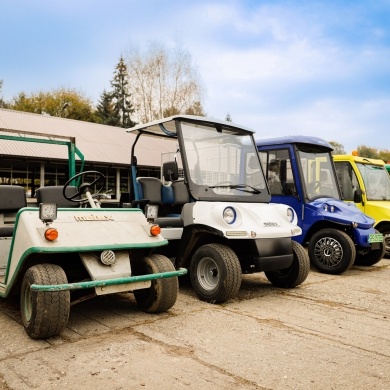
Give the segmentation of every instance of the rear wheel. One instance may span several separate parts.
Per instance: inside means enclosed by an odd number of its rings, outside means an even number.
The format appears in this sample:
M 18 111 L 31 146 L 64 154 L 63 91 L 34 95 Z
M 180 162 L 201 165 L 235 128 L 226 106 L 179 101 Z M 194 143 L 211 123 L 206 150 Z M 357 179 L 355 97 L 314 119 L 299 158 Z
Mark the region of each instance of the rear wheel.
M 356 249 L 352 240 L 345 232 L 334 229 L 323 229 L 314 234 L 309 243 L 308 250 L 311 263 L 322 273 L 333 274 L 340 274 L 350 268 L 355 261 L 356 255 Z
M 268 279 L 274 286 L 284 288 L 290 288 L 295 287 L 299 285 L 305 281 L 309 273 L 310 267 L 310 262 L 309 257 L 306 251 L 298 242 L 292 241 L 292 247 L 294 256 L 292 265 L 288 268 L 270 272 L 265 272 L 265 274 Z
M 167 278 L 152 280 L 149 288 L 137 290 L 134 291 L 134 295 L 137 303 L 140 309 L 148 313 L 160 313 L 169 310 L 176 302 L 178 294 L 179 286 L 177 277 L 171 277 Z M 143 258 L 134 268 L 135 274 L 138 275 L 152 274 L 176 271 L 171 261 L 166 256 L 155 254 Z
M 238 292 L 240 288 L 242 275 L 241 270 L 241 266 L 238 257 L 232 249 L 222 244 L 207 244 L 199 248 L 195 253 L 191 261 L 190 270 L 190 276 L 192 285 L 198 296 L 203 300 L 210 303 L 222 303 L 235 296 Z
M 67 279 L 66 274 L 60 266 L 52 264 L 38 264 L 28 269 L 24 276 L 22 284 L 20 301 L 22 322 L 27 333 L 31 338 L 38 339 L 51 337 L 60 334 L 65 327 L 68 321 L 70 309 L 70 291 L 56 291 L 44 292 L 29 289 L 32 284 L 43 285 L 67 284 Z

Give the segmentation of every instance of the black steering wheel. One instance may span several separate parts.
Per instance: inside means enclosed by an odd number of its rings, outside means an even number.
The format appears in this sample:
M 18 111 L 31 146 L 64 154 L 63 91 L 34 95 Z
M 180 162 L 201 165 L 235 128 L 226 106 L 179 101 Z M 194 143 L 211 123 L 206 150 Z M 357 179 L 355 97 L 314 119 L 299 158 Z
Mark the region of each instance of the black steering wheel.
M 105 177 L 101 172 L 97 171 L 86 171 L 78 174 L 77 174 L 71 178 L 64 184 L 63 191 L 63 195 L 67 200 L 72 201 L 78 203 L 82 203 L 86 201 L 86 199 L 74 199 L 78 197 L 79 197 L 83 194 L 84 194 L 97 182 L 101 179 L 104 179 Z M 69 186 L 70 183 L 74 180 L 80 177 L 82 177 L 87 175 L 89 174 L 93 174 L 97 175 L 97 178 L 95 179 L 90 183 L 85 182 L 80 185 L 76 193 L 71 196 L 67 196 L 66 191 L 66 190 Z

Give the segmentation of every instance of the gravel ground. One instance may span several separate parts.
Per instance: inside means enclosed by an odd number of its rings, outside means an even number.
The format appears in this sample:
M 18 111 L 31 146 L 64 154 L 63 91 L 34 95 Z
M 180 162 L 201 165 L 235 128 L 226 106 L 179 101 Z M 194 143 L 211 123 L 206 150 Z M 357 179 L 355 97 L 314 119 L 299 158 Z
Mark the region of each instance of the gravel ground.
M 181 281 L 180 294 L 176 305 L 167 313 L 152 315 L 140 312 L 131 294 L 121 294 L 100 297 L 72 307 L 68 326 L 59 337 L 37 341 L 29 338 L 22 327 L 17 300 L 0 300 L 0 309 L 0 385 L 0 389 L 160 389 L 327 389 L 390 389 L 390 260 L 383 260 L 373 267 L 354 267 L 342 275 L 323 275 L 312 269 L 306 281 L 298 288 L 287 290 L 274 288 L 262 274 L 244 276 L 239 296 L 222 305 L 212 305 L 199 301 L 186 280 Z

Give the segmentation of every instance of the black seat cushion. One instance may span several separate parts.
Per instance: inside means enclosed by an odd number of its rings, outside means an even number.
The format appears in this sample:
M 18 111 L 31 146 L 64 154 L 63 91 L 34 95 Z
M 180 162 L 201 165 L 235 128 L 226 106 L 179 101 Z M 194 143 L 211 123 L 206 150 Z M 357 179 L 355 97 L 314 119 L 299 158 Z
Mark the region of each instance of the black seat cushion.
M 48 186 L 46 187 L 40 187 L 36 192 L 37 203 L 56 203 L 58 207 L 78 207 L 81 205 L 77 202 L 73 202 L 66 199 L 63 194 L 63 186 Z M 77 191 L 77 187 L 73 186 L 68 186 L 66 190 L 66 196 L 70 196 L 74 195 Z

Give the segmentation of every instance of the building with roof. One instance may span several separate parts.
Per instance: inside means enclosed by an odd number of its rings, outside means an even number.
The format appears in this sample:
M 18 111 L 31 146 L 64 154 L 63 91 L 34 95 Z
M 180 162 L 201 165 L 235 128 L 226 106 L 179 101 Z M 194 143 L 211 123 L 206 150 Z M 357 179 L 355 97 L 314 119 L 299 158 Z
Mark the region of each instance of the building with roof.
M 0 109 L 0 132 L 4 134 L 11 131 L 15 134 L 29 133 L 36 135 L 47 134 L 70 137 L 74 137 L 77 148 L 84 154 L 85 163 L 84 170 L 94 170 L 102 172 L 105 176 L 105 184 L 102 192 L 111 190 L 112 198 L 119 199 L 120 192 L 130 192 L 130 182 L 129 173 L 131 148 L 136 136 L 122 128 L 44 115 L 5 109 Z M 16 184 L 24 186 L 28 195 L 33 197 L 37 188 L 48 185 L 62 185 L 69 179 L 68 166 L 68 156 L 66 148 L 56 145 L 26 142 L 4 139 L 0 139 L 0 184 Z M 161 154 L 174 152 L 176 145 L 170 140 L 142 137 L 137 145 L 137 156 L 139 175 L 160 177 Z

